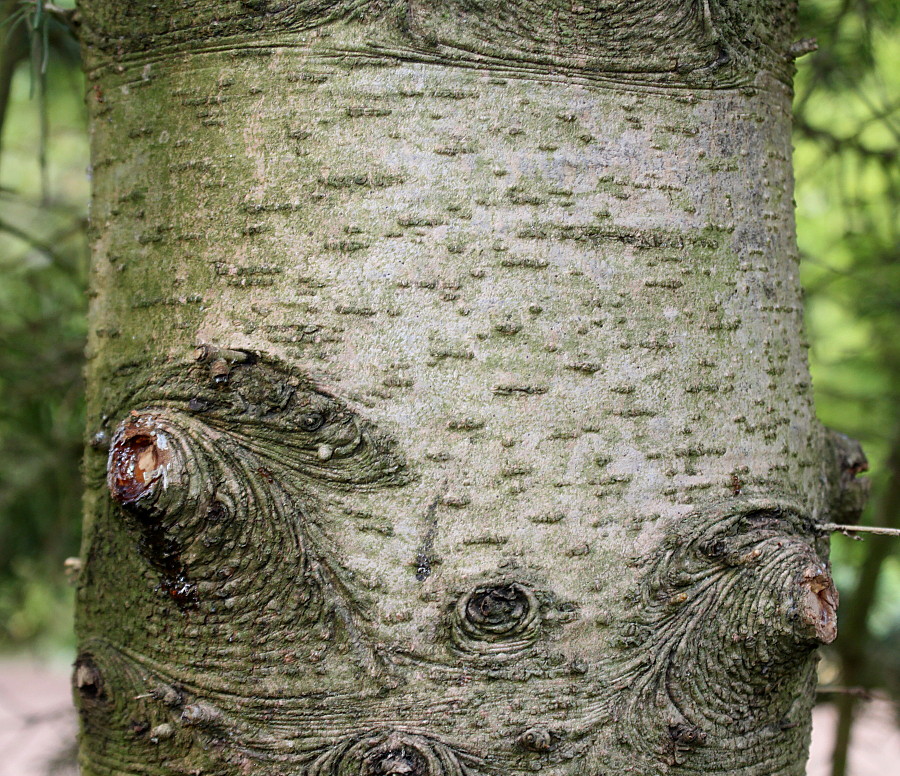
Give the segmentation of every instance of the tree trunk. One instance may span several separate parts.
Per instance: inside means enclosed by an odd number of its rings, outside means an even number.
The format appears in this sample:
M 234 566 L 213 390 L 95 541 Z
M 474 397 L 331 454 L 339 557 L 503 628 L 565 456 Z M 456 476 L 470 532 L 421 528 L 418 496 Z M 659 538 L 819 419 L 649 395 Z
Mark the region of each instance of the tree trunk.
M 82 717 L 83 774 L 514 776 L 532 772 L 571 776 L 629 773 L 800 775 L 804 771 L 817 644 L 835 637 L 835 599 L 820 529 L 847 482 L 814 415 L 802 333 L 790 166 L 791 3 L 763 0 L 539 2 L 138 2 L 89 1 L 81 9 L 93 146 L 93 261 L 86 517 L 74 684 Z

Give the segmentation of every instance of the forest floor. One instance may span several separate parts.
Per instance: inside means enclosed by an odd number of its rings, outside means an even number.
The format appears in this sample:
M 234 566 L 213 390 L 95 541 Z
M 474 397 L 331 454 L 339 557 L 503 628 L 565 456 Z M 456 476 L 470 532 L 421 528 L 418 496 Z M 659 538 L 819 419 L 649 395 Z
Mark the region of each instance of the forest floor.
M 76 722 L 70 699 L 69 672 L 65 666 L 17 659 L 1 659 L 0 664 L 0 776 L 77 776 L 77 770 L 74 764 Z M 855 727 L 851 751 L 849 776 L 885 776 L 892 773 L 900 761 L 900 730 L 891 704 L 883 700 L 872 700 L 864 704 L 861 716 Z M 811 754 L 806 776 L 828 776 L 835 715 L 834 707 L 821 703 L 814 711 Z

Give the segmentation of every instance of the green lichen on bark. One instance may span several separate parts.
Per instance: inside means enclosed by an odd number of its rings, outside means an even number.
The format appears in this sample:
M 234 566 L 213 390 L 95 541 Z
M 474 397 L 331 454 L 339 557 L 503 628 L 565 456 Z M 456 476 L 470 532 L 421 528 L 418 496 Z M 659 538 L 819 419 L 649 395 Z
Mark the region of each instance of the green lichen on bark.
M 808 735 L 815 644 L 833 638 L 834 599 L 817 527 L 840 491 L 829 440 L 815 421 L 803 344 L 791 202 L 788 61 L 790 3 L 504 4 L 279 3 L 89 4 L 81 9 L 93 140 L 93 284 L 84 570 L 78 594 L 81 653 L 74 677 L 82 715 L 84 773 L 418 774 L 643 773 L 801 774 Z

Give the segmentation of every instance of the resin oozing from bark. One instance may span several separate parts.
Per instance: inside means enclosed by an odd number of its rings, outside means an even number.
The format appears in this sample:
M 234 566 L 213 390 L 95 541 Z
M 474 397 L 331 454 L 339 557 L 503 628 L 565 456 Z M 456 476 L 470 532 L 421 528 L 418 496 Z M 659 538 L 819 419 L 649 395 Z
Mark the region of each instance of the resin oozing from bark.
M 138 416 L 134 421 L 125 423 L 113 439 L 109 453 L 108 484 L 114 499 L 124 505 L 133 504 L 143 498 L 151 496 L 156 487 L 167 488 L 168 470 L 172 457 L 166 435 L 156 427 L 152 416 Z

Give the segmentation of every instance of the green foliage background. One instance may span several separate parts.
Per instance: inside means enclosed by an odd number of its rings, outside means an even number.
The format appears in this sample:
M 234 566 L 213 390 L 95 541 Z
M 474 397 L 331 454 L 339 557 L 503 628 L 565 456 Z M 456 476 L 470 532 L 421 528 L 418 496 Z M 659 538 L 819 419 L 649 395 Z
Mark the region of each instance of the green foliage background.
M 873 490 L 863 521 L 900 528 L 900 504 L 888 487 L 900 479 L 900 208 L 900 34 L 900 4 L 891 1 L 821 0 L 801 4 L 804 31 L 818 38 L 819 52 L 799 61 L 795 105 L 795 164 L 798 238 L 800 242 L 811 367 L 818 411 L 823 423 L 860 440 L 870 461 Z M 868 670 L 852 677 L 853 684 L 900 686 L 900 539 L 870 538 L 860 543 L 838 535 L 831 546 L 835 577 L 842 594 L 844 623 L 858 626 L 841 634 L 821 673 L 825 683 L 844 684 L 849 677 L 840 668 L 848 652 L 866 651 L 862 642 L 871 639 L 868 650 L 879 655 Z M 868 581 L 875 584 L 869 599 L 859 587 L 868 560 Z
M 0 86 L 7 74 L 12 78 L 7 110 L 0 104 L 0 494 L 0 650 L 67 649 L 71 641 L 71 596 L 62 572 L 64 558 L 77 554 L 80 511 L 79 463 L 83 441 L 82 367 L 85 332 L 86 230 L 88 153 L 77 47 L 52 17 L 49 36 L 30 35 L 26 17 L 17 19 L 21 44 L 46 45 L 9 67 L 16 35 L 6 35 L 0 57 Z M 797 214 L 812 369 L 819 413 L 824 423 L 862 441 L 870 460 L 873 495 L 863 521 L 900 527 L 900 494 L 891 496 L 889 484 L 900 480 L 900 328 L 900 213 L 900 4 L 893 0 L 809 0 L 801 3 L 802 35 L 817 38 L 820 50 L 798 61 L 795 153 Z M 900 690 L 900 560 L 898 539 L 869 539 L 860 543 L 838 535 L 832 546 L 835 574 L 853 629 L 844 629 L 824 664 L 821 681 L 827 686 L 846 683 Z M 35 2 L 0 0 L 0 16 L 35 12 Z M 861 654 L 878 657 L 854 672 L 847 667 Z M 16 26 L 8 22 L 0 36 Z
M 28 647 L 44 650 L 68 646 L 71 636 L 71 596 L 62 574 L 63 559 L 78 552 L 81 491 L 79 465 L 82 455 L 83 413 L 82 382 L 87 254 L 85 231 L 89 184 L 86 174 L 88 150 L 77 45 L 56 22 L 47 38 L 47 70 L 42 74 L 41 50 L 34 61 L 27 54 L 13 70 L 9 66 L 17 43 L 29 42 L 28 20 L 15 17 L 0 28 L 0 79 L 12 70 L 8 105 L 0 115 L 0 383 L 0 650 Z M 20 2 L 0 2 L 0 17 L 30 10 Z M 44 138 L 41 125 L 50 127 Z

